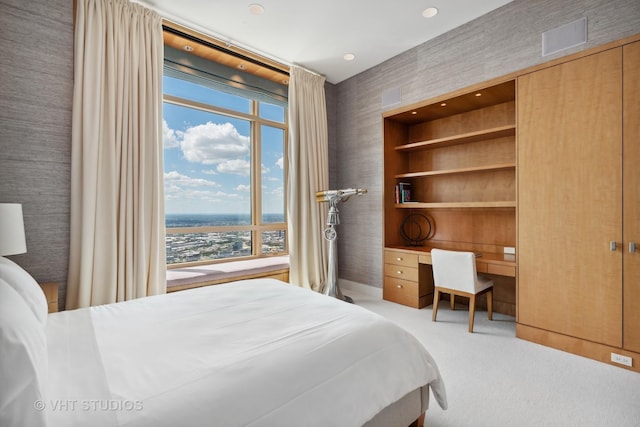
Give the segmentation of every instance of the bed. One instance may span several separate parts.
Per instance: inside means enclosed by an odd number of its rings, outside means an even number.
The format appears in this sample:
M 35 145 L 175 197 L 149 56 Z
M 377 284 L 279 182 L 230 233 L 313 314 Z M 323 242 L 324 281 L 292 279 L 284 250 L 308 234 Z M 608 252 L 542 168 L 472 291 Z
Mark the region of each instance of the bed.
M 0 352 L 0 426 L 283 426 L 408 426 L 428 410 L 430 393 L 444 410 L 447 405 L 445 387 L 435 362 L 422 345 L 405 330 L 366 309 L 273 279 L 246 280 L 90 308 L 46 314 L 46 302 L 37 284 L 23 269 L 5 258 L 0 258 Z

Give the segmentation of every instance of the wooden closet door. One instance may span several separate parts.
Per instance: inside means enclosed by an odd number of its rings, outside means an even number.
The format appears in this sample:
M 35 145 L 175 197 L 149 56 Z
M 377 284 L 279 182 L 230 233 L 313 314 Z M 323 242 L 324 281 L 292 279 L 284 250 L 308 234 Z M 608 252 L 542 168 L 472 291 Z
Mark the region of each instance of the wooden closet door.
M 624 263 L 624 299 L 623 348 L 640 353 L 640 41 L 623 47 L 623 55 L 624 67 L 623 72 L 624 104 L 623 159 L 624 191 L 623 206 L 624 210 L 623 231 L 625 244 L 623 257 Z M 629 253 L 629 243 L 635 243 L 638 247 L 635 253 Z
M 538 71 L 519 78 L 517 90 L 518 256 L 518 323 L 614 346 L 622 346 L 622 152 L 622 48 L 617 48 Z M 617 242 L 618 249 L 610 252 L 610 241 Z

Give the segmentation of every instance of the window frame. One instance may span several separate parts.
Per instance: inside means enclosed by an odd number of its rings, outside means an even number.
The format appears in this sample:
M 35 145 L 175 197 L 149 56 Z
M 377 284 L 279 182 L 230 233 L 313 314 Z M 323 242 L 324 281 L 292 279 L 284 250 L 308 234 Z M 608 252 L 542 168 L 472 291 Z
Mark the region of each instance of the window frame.
M 224 108 L 163 93 L 163 102 L 225 116 L 249 121 L 251 132 L 251 156 L 251 225 L 239 226 L 166 227 L 165 236 L 173 234 L 245 231 L 251 232 L 251 255 L 228 258 L 223 258 L 167 264 L 168 269 L 229 262 L 273 256 L 280 256 L 288 254 L 288 240 L 285 236 L 284 251 L 275 253 L 262 253 L 263 242 L 262 235 L 264 231 L 284 231 L 288 237 L 287 214 L 288 159 L 289 130 L 288 117 L 288 108 L 284 107 L 284 121 L 280 123 L 260 117 L 259 105 L 262 101 L 251 98 L 250 114 Z M 285 190 L 283 195 L 284 221 L 280 223 L 262 223 L 262 135 L 261 129 L 263 125 L 281 129 L 283 133 L 283 185 Z

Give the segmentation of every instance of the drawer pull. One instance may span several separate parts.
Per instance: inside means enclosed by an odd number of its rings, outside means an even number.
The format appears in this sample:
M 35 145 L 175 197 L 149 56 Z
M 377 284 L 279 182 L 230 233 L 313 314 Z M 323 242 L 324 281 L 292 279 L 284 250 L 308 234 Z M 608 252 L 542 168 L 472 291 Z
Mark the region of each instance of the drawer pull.
M 399 284 L 396 286 L 398 289 L 402 289 L 403 287 L 403 286 Z
M 397 257 L 396 260 L 399 261 L 403 261 L 403 258 L 401 257 Z

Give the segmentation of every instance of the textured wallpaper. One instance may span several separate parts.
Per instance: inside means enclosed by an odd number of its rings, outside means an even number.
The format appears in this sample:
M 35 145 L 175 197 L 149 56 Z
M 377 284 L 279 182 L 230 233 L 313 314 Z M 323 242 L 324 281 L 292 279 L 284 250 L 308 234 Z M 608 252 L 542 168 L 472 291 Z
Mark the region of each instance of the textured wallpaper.
M 640 1 L 636 0 L 555 0 L 517 0 L 494 11 L 399 55 L 373 68 L 336 85 L 336 104 L 337 130 L 336 139 L 330 141 L 331 158 L 338 163 L 331 168 L 338 174 L 331 179 L 339 188 L 358 185 L 369 189 L 368 195 L 342 204 L 339 249 L 339 278 L 381 288 L 383 276 L 382 201 L 383 151 L 382 124 L 382 94 L 385 90 L 401 87 L 401 102 L 386 109 L 394 109 L 570 54 L 636 34 L 640 32 Z M 541 56 L 541 33 L 586 16 L 588 20 L 588 40 L 586 44 L 546 57 Z
M 55 281 L 60 283 L 62 302 L 66 285 L 69 241 L 71 116 L 73 85 L 73 2 L 69 0 L 0 0 L 0 202 L 22 203 L 28 253 L 9 257 L 24 268 L 40 282 Z

